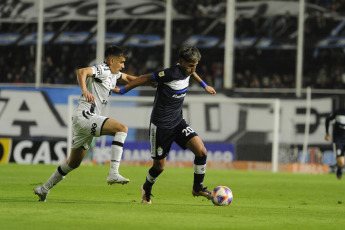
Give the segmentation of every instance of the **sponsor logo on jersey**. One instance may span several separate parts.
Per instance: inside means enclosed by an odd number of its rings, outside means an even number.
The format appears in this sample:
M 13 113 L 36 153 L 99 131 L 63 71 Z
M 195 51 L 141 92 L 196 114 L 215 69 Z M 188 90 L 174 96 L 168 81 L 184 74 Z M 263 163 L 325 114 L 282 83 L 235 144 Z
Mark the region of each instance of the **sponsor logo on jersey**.
M 99 65 L 98 67 L 97 65 L 96 70 L 97 75 L 101 75 L 102 73 L 102 69 Z
M 182 93 L 184 94 L 178 94 L 180 95 L 176 94 L 172 95 L 172 97 L 177 98 L 181 98 L 186 96 L 186 93 Z
M 91 135 L 95 136 L 96 135 L 96 131 L 97 125 L 98 124 L 94 123 L 92 125 L 91 131 Z
M 165 71 L 162 71 L 158 73 L 158 75 L 159 77 L 163 77 L 165 75 L 164 72 Z

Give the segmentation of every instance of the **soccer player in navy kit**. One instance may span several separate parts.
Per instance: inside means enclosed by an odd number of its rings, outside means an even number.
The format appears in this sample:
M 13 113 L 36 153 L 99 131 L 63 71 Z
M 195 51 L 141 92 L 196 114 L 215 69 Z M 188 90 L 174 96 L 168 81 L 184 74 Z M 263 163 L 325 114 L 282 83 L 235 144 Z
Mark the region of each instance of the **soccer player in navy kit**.
M 345 109 L 339 109 L 329 115 L 326 119 L 325 125 L 326 131 L 325 140 L 330 141 L 329 129 L 329 125 L 330 121 L 335 120 L 333 127 L 333 135 L 332 133 L 333 141 L 333 147 L 336 154 L 337 169 L 336 174 L 338 179 L 342 179 L 342 169 L 344 165 L 345 142 Z
M 195 131 L 187 124 L 183 117 L 182 109 L 184 98 L 188 89 L 190 77 L 193 77 L 196 81 L 200 83 L 207 93 L 215 96 L 216 92 L 212 87 L 207 85 L 195 72 L 196 68 L 201 57 L 200 53 L 196 47 L 192 46 L 184 46 L 179 51 L 179 63 L 172 67 L 163 70 L 148 74 L 142 75 L 122 88 L 113 90 L 117 93 L 122 94 L 140 85 L 154 82 L 158 83 L 151 116 L 149 134 L 150 132 L 151 156 L 153 159 L 153 165 L 149 170 L 147 174 L 145 184 L 141 187 L 142 195 L 142 203 L 151 204 L 151 193 L 152 187 L 159 175 L 163 172 L 165 165 L 172 143 L 175 142 L 183 149 L 187 148 L 195 154 L 194 167 L 194 182 L 192 192 L 193 196 L 203 196 L 211 200 L 211 193 L 203 186 L 203 182 L 206 170 L 207 151 L 202 141 Z

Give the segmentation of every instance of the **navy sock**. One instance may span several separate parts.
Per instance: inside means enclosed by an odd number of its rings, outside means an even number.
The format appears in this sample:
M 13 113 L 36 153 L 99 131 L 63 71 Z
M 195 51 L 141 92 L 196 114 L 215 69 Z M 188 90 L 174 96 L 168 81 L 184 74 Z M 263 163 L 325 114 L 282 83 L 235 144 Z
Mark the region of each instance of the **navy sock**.
M 153 185 L 157 179 L 158 177 L 163 171 L 160 171 L 156 169 L 153 167 L 151 167 L 148 172 L 147 175 L 145 182 L 143 186 L 143 187 L 146 192 L 150 192 L 151 194 L 151 190 Z
M 206 163 L 207 157 L 206 155 L 202 157 L 195 157 L 194 164 L 194 177 L 193 190 L 195 191 L 199 191 L 203 189 L 203 183 L 205 175 L 206 169 Z

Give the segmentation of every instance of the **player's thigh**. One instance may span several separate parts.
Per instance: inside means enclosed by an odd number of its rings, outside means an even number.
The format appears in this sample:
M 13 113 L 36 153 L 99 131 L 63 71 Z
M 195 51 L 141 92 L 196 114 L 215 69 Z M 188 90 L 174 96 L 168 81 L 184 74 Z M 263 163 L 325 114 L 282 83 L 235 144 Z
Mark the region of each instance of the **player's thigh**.
M 70 155 L 67 161 L 68 165 L 72 168 L 77 168 L 80 164 L 85 156 L 88 150 L 83 148 L 84 147 L 80 147 L 78 148 L 72 148 L 71 151 Z
M 108 118 L 105 122 L 103 126 L 101 131 L 101 135 L 115 135 L 116 132 L 123 132 L 127 133 L 128 131 L 128 130 L 127 126 L 118 121 L 114 119 Z
M 186 147 L 193 152 L 196 156 L 201 157 L 205 155 L 206 155 L 206 149 L 203 142 L 199 136 L 194 136 L 186 143 Z
M 345 166 L 344 165 L 344 155 L 340 156 L 337 156 L 336 161 L 337 159 L 337 165 L 341 167 Z

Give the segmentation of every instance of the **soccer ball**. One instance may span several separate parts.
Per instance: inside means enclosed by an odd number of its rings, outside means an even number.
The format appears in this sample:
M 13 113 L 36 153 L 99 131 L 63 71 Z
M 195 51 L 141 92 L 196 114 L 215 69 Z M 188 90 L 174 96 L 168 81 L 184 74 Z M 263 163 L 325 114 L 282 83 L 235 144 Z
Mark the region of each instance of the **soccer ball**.
M 233 194 L 231 190 L 228 187 L 224 186 L 219 186 L 215 188 L 214 189 L 212 193 L 212 201 L 214 205 L 221 206 L 226 206 L 230 205 L 233 199 Z

